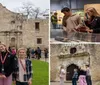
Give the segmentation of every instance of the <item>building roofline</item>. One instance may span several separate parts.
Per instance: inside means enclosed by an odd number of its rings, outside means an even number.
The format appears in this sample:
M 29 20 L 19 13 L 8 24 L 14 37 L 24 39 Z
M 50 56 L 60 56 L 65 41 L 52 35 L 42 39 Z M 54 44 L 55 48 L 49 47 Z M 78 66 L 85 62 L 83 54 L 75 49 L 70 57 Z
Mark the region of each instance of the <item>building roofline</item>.
M 9 12 L 15 14 L 17 14 L 17 12 L 14 12 L 10 10 L 7 8 L 5 8 L 7 7 L 1 4 L 3 3 L 0 3 L 0 6 L 5 9 Z

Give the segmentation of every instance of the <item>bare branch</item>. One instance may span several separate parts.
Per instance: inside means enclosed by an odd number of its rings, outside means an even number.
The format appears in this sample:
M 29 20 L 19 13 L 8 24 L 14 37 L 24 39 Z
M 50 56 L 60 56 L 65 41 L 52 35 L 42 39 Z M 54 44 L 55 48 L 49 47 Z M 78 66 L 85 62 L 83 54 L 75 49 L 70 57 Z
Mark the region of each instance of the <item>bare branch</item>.
M 17 10 L 19 10 L 19 13 L 21 13 L 27 17 L 27 19 L 31 18 L 35 18 L 35 19 L 40 17 L 38 16 L 42 16 L 41 15 L 43 16 L 46 12 L 47 13 L 49 9 L 47 9 L 43 11 L 40 11 L 42 10 L 38 7 L 35 7 L 34 4 L 31 3 L 31 2 L 30 2 L 23 3 L 23 6 Z M 49 13 L 48 12 L 48 14 L 49 14 Z

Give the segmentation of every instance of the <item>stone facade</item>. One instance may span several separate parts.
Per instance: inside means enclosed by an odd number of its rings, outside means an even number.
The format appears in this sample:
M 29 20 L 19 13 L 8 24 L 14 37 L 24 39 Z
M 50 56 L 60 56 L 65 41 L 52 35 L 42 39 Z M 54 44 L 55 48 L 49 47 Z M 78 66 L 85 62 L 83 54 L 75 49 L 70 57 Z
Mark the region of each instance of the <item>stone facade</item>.
M 100 45 L 98 44 L 94 44 L 93 46 L 92 44 L 90 51 L 91 49 L 91 63 L 90 61 L 91 65 L 92 70 L 91 68 L 92 75 L 92 79 L 95 81 L 100 81 L 100 74 L 99 76 L 100 72 L 100 68 L 99 70 L 100 66 Z M 99 83 L 99 85 L 100 85 L 100 84 Z
M 98 45 L 94 44 L 69 44 L 63 45 L 57 44 L 59 45 L 52 44 L 51 47 L 51 61 L 50 59 L 51 63 L 51 81 L 59 81 L 58 73 L 61 65 L 65 65 L 64 66 L 66 70 L 66 77 L 70 76 L 68 74 L 68 70 L 70 74 L 70 69 L 69 71 L 70 66 L 76 65 L 74 66 L 79 67 L 80 67 L 84 65 L 89 64 L 91 68 L 91 72 L 92 80 L 93 81 L 95 82 L 100 81 L 100 75 L 97 75 L 100 73 L 100 69 L 97 68 L 100 68 L 100 56 L 99 58 L 100 51 L 99 47 L 100 45 L 96 44 Z M 72 48 L 76 48 L 77 49 L 72 55 L 71 51 Z M 67 80 L 69 78 L 66 78 L 66 82 Z M 73 69 L 73 67 L 70 68 Z
M 6 44 L 7 46 L 11 46 L 12 45 L 17 47 L 18 49 L 20 46 L 31 47 L 36 47 L 38 46 L 42 48 L 47 47 L 48 47 L 48 35 L 49 31 L 48 33 L 49 27 L 49 20 L 47 19 L 26 19 L 26 17 L 21 14 L 12 12 L 5 7 L 0 4 L 0 11 L 1 9 L 0 14 L 0 42 Z M 36 23 L 38 23 L 38 30 L 36 30 Z M 37 41 L 38 37 L 40 40 Z

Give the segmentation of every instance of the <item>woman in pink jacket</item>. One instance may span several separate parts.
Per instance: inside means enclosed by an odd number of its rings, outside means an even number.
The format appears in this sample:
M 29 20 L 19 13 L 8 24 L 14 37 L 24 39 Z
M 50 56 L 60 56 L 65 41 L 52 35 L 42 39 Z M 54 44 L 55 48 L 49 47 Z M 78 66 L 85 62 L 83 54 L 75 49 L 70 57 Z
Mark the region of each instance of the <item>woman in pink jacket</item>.
M 79 80 L 79 85 L 87 85 L 86 78 L 86 72 L 81 66 L 79 73 L 79 79 L 78 82 Z

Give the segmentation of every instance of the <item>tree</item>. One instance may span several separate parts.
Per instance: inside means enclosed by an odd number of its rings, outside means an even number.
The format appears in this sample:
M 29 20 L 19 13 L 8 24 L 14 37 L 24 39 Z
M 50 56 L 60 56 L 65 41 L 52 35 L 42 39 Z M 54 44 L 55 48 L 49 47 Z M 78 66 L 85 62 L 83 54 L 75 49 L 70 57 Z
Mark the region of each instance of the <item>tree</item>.
M 40 16 L 40 11 L 41 11 L 39 7 L 35 7 L 32 11 L 30 17 L 31 18 L 36 18 L 34 19 L 38 18 L 39 14 Z
M 35 19 L 40 17 L 38 16 L 41 16 L 42 14 L 42 16 L 46 13 L 48 13 L 48 9 L 47 9 L 43 11 L 40 11 L 42 10 L 38 7 L 35 7 L 33 3 L 32 5 L 32 2 L 26 2 L 25 4 L 24 2 L 21 8 L 18 8 L 17 12 L 18 10 L 18 12 L 23 14 L 24 15 L 29 19 L 30 18 L 35 18 Z
M 23 3 L 23 7 L 22 5 L 21 9 L 23 13 L 23 14 L 27 16 L 27 18 L 31 18 L 29 17 L 33 14 L 34 6 L 31 2 L 26 2 L 28 3 Z

